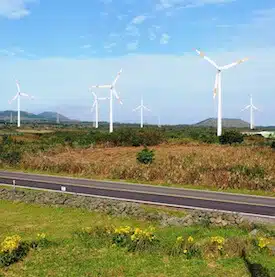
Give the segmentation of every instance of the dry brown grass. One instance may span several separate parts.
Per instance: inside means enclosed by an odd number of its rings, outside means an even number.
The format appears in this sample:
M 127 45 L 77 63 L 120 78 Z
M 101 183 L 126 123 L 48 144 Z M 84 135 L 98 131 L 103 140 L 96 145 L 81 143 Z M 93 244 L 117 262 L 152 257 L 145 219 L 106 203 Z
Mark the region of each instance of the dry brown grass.
M 151 165 L 141 165 L 136 162 L 136 153 L 142 148 L 128 147 L 109 148 L 73 149 L 69 148 L 33 156 L 28 154 L 23 157 L 22 166 L 25 169 L 33 169 L 59 173 L 77 174 L 81 176 L 128 180 L 132 180 L 156 183 L 197 185 L 202 185 L 224 189 L 228 188 L 257 190 L 274 191 L 275 187 L 275 152 L 268 148 L 252 147 L 238 147 L 214 145 L 202 145 L 198 146 L 182 145 L 163 145 L 152 148 L 156 150 L 156 161 Z

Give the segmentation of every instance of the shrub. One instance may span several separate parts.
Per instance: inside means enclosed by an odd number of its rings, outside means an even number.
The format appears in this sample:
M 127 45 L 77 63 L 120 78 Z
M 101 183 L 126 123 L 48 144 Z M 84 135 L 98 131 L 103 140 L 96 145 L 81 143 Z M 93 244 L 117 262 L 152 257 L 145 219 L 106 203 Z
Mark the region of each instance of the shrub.
M 29 250 L 29 245 L 25 242 L 23 242 L 20 236 L 16 235 L 8 237 L 6 237 L 4 241 L 1 243 L 0 256 L 0 267 L 4 267 L 16 262 L 20 260 L 26 256 Z
M 147 229 L 143 230 L 139 228 L 132 228 L 129 226 L 125 226 L 127 227 L 123 227 L 117 228 L 115 229 L 112 235 L 112 239 L 113 245 L 115 245 L 121 247 L 127 247 L 128 251 L 132 251 L 133 252 L 137 251 L 141 251 L 149 249 L 155 242 L 157 242 L 156 236 L 153 233 L 154 229 L 152 228 Z
M 271 148 L 275 150 L 275 141 L 272 141 L 271 146 Z
M 19 151 L 15 150 L 9 150 L 7 151 L 3 151 L 3 153 L 1 155 L 1 159 L 2 161 L 11 165 L 15 165 L 19 163 L 21 160 L 21 153 Z
M 36 249 L 46 247 L 50 245 L 50 241 L 49 241 L 44 233 L 38 234 L 37 235 L 37 239 L 33 241 L 31 241 L 29 245 L 30 245 L 31 248 Z
M 177 237 L 176 242 L 172 249 L 170 254 L 174 256 L 181 255 L 186 255 L 184 256 L 188 259 L 190 259 L 193 257 L 199 257 L 201 256 L 201 252 L 194 242 L 194 238 L 191 236 L 187 237 L 189 238 L 183 238 L 182 236 L 178 236 L 180 237 Z
M 149 150 L 146 146 L 144 149 L 137 153 L 137 161 L 144 164 L 150 164 L 154 161 L 154 157 L 155 155 L 154 150 Z
M 248 178 L 250 179 L 259 178 L 263 179 L 265 176 L 265 169 L 262 167 L 258 165 L 254 165 L 253 167 L 249 167 L 244 165 L 235 165 L 229 169 L 230 172 L 240 174 L 244 176 L 250 177 Z
M 232 130 L 228 131 L 225 131 L 219 138 L 220 145 L 221 144 L 231 144 L 229 145 L 236 143 L 242 143 L 244 139 L 244 137 L 240 132 Z

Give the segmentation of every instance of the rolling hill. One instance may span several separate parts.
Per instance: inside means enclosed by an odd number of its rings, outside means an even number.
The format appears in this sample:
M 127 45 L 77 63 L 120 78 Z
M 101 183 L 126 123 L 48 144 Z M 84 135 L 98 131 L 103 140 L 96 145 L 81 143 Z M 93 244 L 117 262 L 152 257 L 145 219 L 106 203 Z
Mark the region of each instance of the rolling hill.
M 45 122 L 56 122 L 57 115 L 56 112 L 52 112 L 48 111 L 38 114 L 29 113 L 25 111 L 21 111 L 21 119 L 22 121 Z M 17 111 L 7 110 L 5 111 L 0 111 L 0 121 L 10 121 L 12 115 L 13 120 L 14 122 L 17 118 Z M 69 122 L 74 121 L 60 114 L 59 113 L 59 118 L 60 122 Z
M 247 128 L 249 127 L 249 123 L 244 121 L 240 119 L 230 118 L 224 118 L 223 117 L 222 122 L 223 127 L 228 128 Z M 211 118 L 204 120 L 195 124 L 194 125 L 194 126 L 201 127 L 216 127 L 217 125 L 217 119 L 215 118 Z

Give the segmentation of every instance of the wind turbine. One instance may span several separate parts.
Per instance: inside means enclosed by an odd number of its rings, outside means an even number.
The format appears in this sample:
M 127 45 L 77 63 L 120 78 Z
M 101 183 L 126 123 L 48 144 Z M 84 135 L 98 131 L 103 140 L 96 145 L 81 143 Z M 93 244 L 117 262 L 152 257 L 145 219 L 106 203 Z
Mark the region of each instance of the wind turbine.
M 117 100 L 122 104 L 122 102 L 117 93 L 115 89 L 116 82 L 117 82 L 122 72 L 122 68 L 118 73 L 112 84 L 108 85 L 99 85 L 91 86 L 91 88 L 109 88 L 110 90 L 110 108 L 109 115 L 110 119 L 109 128 L 109 132 L 112 133 L 113 131 L 113 94 Z
M 218 95 L 218 110 L 217 129 L 217 136 L 221 136 L 222 134 L 222 100 L 221 81 L 221 72 L 224 70 L 226 70 L 235 66 L 249 59 L 245 58 L 240 60 L 224 66 L 219 66 L 213 61 L 210 58 L 206 57 L 204 53 L 196 49 L 195 50 L 197 53 L 199 55 L 207 61 L 216 68 L 217 71 L 215 80 L 214 91 L 214 97 L 215 99 L 217 93 Z
M 255 110 L 259 111 L 259 109 L 253 105 L 253 102 L 252 95 L 250 95 L 250 105 L 246 106 L 242 111 L 244 111 L 248 109 L 250 109 L 250 128 L 251 130 L 254 129 L 254 115 L 253 111 Z
M 17 126 L 19 127 L 21 126 L 20 111 L 20 100 L 21 96 L 31 98 L 29 99 L 33 99 L 33 97 L 28 95 L 28 94 L 21 92 L 20 85 L 18 81 L 16 81 L 17 89 L 17 93 L 11 101 L 9 101 L 9 104 L 13 103 L 11 102 L 17 99 L 18 112 L 17 121 Z
M 135 111 L 140 110 L 140 121 L 141 119 L 140 123 L 140 127 L 143 128 L 143 121 L 144 123 L 143 117 L 144 113 L 144 109 L 150 112 L 151 110 L 145 106 L 143 104 L 143 96 L 141 99 L 141 105 L 137 107 L 134 109 L 132 110 Z
M 95 124 L 95 128 L 98 128 L 98 124 L 99 112 L 99 100 L 104 100 L 108 99 L 107 97 L 103 98 L 99 98 L 90 88 L 90 92 L 91 91 L 93 95 L 95 100 L 94 101 L 91 111 L 93 112 L 94 108 L 95 110 L 95 119 L 96 117 Z

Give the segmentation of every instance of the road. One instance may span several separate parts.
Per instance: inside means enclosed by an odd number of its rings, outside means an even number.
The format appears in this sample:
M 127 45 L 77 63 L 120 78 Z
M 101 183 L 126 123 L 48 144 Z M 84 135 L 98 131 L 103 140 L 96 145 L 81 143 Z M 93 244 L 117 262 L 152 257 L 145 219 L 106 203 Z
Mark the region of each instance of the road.
M 216 210 L 228 212 L 236 212 L 248 215 L 254 215 L 271 218 L 275 218 L 275 198 L 228 193 L 206 191 L 185 189 L 148 185 L 136 184 L 122 182 L 100 181 L 96 180 L 54 176 L 46 175 L 31 174 L 18 172 L 0 171 L 0 184 L 5 184 L 12 185 L 15 180 L 16 186 L 57 191 L 61 191 L 61 187 L 66 187 L 66 193 L 75 193 L 98 197 L 118 199 L 129 201 L 145 203 L 150 203 L 159 205 L 180 207 L 185 208 L 209 210 Z

